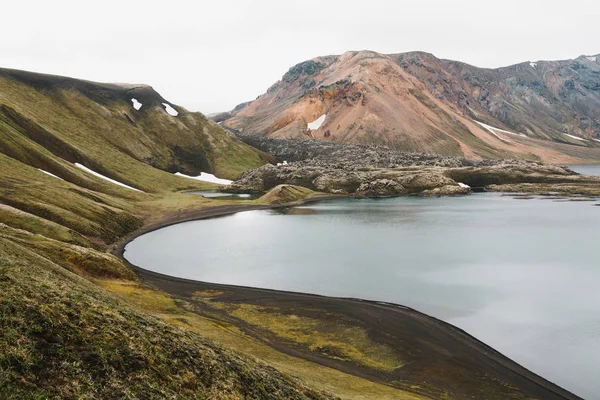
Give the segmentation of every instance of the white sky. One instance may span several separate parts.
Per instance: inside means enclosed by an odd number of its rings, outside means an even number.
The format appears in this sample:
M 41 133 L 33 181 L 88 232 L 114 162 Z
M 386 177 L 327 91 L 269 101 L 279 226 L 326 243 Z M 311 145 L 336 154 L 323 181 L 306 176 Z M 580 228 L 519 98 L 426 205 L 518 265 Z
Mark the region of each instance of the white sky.
M 420 50 L 430 52 L 439 57 L 458 60 L 485 67 L 497 67 L 530 60 L 575 58 L 581 54 L 600 54 L 600 0 L 543 1 L 531 0 L 431 0 L 427 1 L 355 0 L 290 0 L 148 1 L 106 0 L 94 2 L 56 0 L 50 1 L 19 0 L 3 4 L 0 28 L 0 66 L 69 76 L 105 82 L 148 83 L 170 101 L 194 111 L 211 112 L 227 110 L 262 93 L 294 64 L 317 56 L 366 49 L 386 53 Z

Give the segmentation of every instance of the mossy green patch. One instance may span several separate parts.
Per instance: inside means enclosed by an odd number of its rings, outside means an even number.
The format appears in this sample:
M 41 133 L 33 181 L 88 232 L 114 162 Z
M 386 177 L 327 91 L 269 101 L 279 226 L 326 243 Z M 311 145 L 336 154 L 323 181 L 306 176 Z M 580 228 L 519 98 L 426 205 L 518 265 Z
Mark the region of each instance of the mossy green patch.
M 389 371 L 402 367 L 403 363 L 393 352 L 390 348 L 372 341 L 365 330 L 355 324 L 345 323 L 338 318 L 325 317 L 313 318 L 292 314 L 281 314 L 274 308 L 256 306 L 248 304 L 240 304 L 238 305 L 228 305 L 227 309 L 230 314 L 249 323 L 271 332 L 283 339 L 306 346 L 312 351 L 334 359 L 353 362 L 376 370 Z

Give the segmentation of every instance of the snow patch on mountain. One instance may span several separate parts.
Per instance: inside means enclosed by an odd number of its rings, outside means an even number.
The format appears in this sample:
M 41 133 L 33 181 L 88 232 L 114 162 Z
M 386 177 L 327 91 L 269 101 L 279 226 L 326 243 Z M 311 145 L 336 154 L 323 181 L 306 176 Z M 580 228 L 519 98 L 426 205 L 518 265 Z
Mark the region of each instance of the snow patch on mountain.
M 63 180 L 65 180 L 49 172 L 38 168 L 39 171 L 45 174 L 58 179 Z
M 218 184 L 225 185 L 229 185 L 233 182 L 231 180 L 221 179 L 212 174 L 207 173 L 203 172 L 198 176 L 195 177 L 183 174 L 179 172 L 176 172 L 175 175 L 178 176 L 191 179 Z
M 137 99 L 133 98 L 131 100 L 133 104 L 133 106 L 135 110 L 139 110 L 142 106 L 143 104 L 138 101 Z
M 587 140 L 573 135 L 567 134 L 563 134 L 565 135 L 576 140 L 583 141 L 589 141 Z
M 472 120 L 487 130 L 499 139 L 506 142 L 510 142 L 510 141 L 498 135 L 497 132 L 499 132 L 517 136 L 526 137 L 526 135 L 521 133 L 517 133 L 498 128 L 491 126 L 476 120 Z
M 168 104 L 166 103 L 162 103 L 165 107 L 166 112 L 170 115 L 173 116 L 177 116 L 178 114 L 178 112 L 172 107 Z
M 140 190 L 132 187 L 112 179 L 107 177 L 92 170 L 79 163 L 75 163 L 75 166 L 97 177 L 105 180 L 117 185 L 136 191 L 141 192 L 143 192 Z
M 326 114 L 324 114 L 319 117 L 319 118 L 312 122 L 307 124 L 307 128 L 310 130 L 315 130 L 319 129 L 326 119 Z

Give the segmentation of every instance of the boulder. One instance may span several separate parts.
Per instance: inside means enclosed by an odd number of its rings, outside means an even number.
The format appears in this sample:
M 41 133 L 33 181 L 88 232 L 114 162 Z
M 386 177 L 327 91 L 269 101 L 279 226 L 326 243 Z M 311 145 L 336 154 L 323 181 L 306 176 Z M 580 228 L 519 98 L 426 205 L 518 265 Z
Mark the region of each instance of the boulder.
M 359 187 L 354 193 L 354 197 L 387 197 L 398 196 L 406 193 L 405 188 L 400 184 L 394 181 L 387 179 L 378 179 L 376 180 L 362 183 Z

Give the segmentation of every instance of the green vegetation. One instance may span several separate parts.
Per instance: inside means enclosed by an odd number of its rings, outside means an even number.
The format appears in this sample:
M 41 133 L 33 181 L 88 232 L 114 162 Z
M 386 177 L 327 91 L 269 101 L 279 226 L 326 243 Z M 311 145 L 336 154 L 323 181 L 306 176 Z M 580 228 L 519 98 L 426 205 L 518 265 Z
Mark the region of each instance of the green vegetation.
M 172 324 L 197 333 L 229 349 L 255 357 L 282 372 L 300 378 L 314 389 L 334 393 L 346 399 L 401 400 L 416 400 L 422 397 L 361 378 L 299 358 L 287 355 L 245 333 L 235 322 L 235 317 L 222 313 L 226 307 L 223 303 L 209 301 L 225 293 L 218 290 L 207 290 L 195 292 L 194 297 L 203 304 L 202 308 L 180 298 L 176 299 L 164 293 L 142 285 L 136 282 L 115 280 L 93 280 L 98 284 L 116 294 L 138 310 L 158 317 Z M 278 316 L 265 309 L 265 312 L 275 321 L 286 316 Z M 277 324 L 282 327 L 283 319 Z
M 247 304 L 229 306 L 228 313 L 256 326 L 271 332 L 288 341 L 306 346 L 312 351 L 321 353 L 331 358 L 353 362 L 373 369 L 385 371 L 392 371 L 404 365 L 388 347 L 376 343 L 369 339 L 367 332 L 363 329 L 356 326 L 356 321 L 344 321 L 341 316 L 329 315 L 319 315 L 318 319 L 294 314 L 283 314 L 277 309 L 270 307 L 259 307 Z M 326 314 L 318 310 L 313 310 L 318 314 Z
M 311 190 L 300 186 L 288 185 L 278 185 L 272 189 L 260 198 L 257 201 L 261 203 L 274 204 L 288 204 L 300 201 L 311 197 L 316 193 Z
M 3 153 L 24 163 L 47 170 L 71 182 L 76 178 L 67 167 L 74 162 L 79 162 L 104 175 L 148 192 L 152 192 L 190 185 L 184 179 L 161 173 L 160 170 L 198 175 L 200 171 L 222 173 L 223 178 L 235 178 L 244 170 L 265 164 L 267 156 L 244 144 L 199 113 L 190 113 L 178 107 L 179 115 L 173 118 L 166 113 L 162 104 L 165 100 L 150 87 L 134 87 L 100 84 L 0 69 L 0 137 Z M 143 105 L 139 111 L 132 107 L 131 98 L 137 98 Z M 47 84 L 43 86 L 38 85 L 40 80 Z
M 207 397 L 225 399 L 252 398 L 319 399 L 327 397 L 305 387 L 296 381 L 268 367 L 215 345 L 198 334 L 178 328 L 132 309 L 89 282 L 65 270 L 48 259 L 22 246 L 0 237 L 0 398 L 159 398 L 182 397 L 203 399 Z

